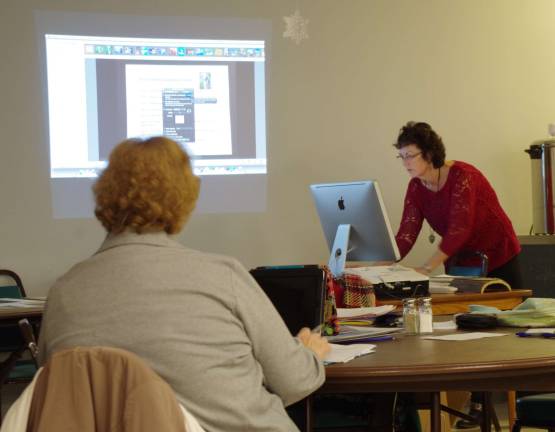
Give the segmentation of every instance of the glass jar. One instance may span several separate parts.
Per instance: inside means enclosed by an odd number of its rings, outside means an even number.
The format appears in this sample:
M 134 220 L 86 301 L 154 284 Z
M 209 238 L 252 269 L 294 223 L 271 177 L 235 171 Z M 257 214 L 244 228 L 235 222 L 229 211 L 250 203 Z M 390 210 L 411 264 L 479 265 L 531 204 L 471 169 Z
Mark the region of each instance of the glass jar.
M 418 313 L 416 305 L 416 302 L 414 298 L 407 298 L 403 300 L 403 321 L 404 333 L 409 335 L 413 335 L 418 333 L 419 329 L 418 324 Z
M 433 332 L 433 317 L 431 299 L 430 297 L 424 297 L 419 299 L 417 307 L 418 309 L 418 318 L 419 334 L 429 334 Z

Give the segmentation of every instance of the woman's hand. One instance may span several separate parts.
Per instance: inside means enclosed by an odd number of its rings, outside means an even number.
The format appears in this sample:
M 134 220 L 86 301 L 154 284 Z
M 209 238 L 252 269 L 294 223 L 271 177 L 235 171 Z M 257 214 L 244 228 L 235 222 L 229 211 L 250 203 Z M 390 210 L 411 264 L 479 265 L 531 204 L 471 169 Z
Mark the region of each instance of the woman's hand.
M 430 267 L 422 266 L 424 267 L 420 267 L 414 268 L 415 271 L 422 274 L 426 276 L 430 276 L 432 269 L 431 271 Z
M 328 353 L 330 352 L 331 348 L 329 342 L 323 337 L 320 334 L 311 332 L 310 329 L 305 327 L 299 331 L 297 337 L 301 342 L 304 346 L 311 350 L 316 354 L 319 359 L 323 360 Z

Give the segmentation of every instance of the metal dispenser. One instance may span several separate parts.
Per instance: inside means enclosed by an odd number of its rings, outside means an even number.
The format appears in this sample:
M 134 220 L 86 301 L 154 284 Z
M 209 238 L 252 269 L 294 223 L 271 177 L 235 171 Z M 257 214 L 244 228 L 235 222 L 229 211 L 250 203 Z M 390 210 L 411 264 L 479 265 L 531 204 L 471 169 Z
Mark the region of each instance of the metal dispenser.
M 548 126 L 551 138 L 535 141 L 524 151 L 529 154 L 531 159 L 533 218 L 533 230 L 534 234 L 555 234 L 555 144 L 555 123 Z

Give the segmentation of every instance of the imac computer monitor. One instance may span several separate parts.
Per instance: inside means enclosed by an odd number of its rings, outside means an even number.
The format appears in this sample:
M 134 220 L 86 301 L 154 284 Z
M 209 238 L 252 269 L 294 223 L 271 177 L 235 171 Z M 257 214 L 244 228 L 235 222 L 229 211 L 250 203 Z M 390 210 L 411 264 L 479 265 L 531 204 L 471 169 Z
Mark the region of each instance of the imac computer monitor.
M 321 184 L 310 185 L 311 190 L 327 243 L 330 249 L 329 267 L 334 275 L 339 276 L 343 271 L 346 260 L 353 261 L 397 261 L 401 258 L 399 252 L 380 191 L 378 184 L 375 180 L 353 182 Z

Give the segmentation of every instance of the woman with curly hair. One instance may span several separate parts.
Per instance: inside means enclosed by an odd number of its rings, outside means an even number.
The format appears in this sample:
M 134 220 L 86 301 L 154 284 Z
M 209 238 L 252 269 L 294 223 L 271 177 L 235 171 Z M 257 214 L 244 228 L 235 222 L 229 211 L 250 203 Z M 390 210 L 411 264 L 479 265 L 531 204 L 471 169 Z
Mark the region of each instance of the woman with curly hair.
M 435 253 L 417 270 L 427 275 L 443 263 L 447 272 L 451 265 L 474 267 L 480 266 L 483 255 L 487 256 L 488 264 L 487 276 L 503 278 L 514 288 L 522 288 L 521 272 L 518 260 L 520 245 L 510 220 L 502 208 L 494 190 L 484 175 L 475 167 L 465 162 L 445 160 L 446 154 L 442 138 L 425 122 L 408 122 L 401 130 L 394 146 L 399 150 L 398 156 L 411 177 L 406 193 L 402 218 L 396 239 L 402 257 L 406 256 L 413 246 L 425 220 L 441 238 Z M 470 414 L 476 421 L 459 420 L 456 425 L 459 429 L 477 427 L 480 421 L 481 409 L 481 393 L 472 393 Z M 429 239 L 432 244 L 435 240 L 435 234 L 431 231 Z
M 394 146 L 399 150 L 398 156 L 411 177 L 406 194 L 402 218 L 396 239 L 402 257 L 406 256 L 414 244 L 421 230 L 424 219 L 433 230 L 442 237 L 436 252 L 417 270 L 428 275 L 437 267 L 444 264 L 448 270 L 455 258 L 458 266 L 480 266 L 482 260 L 476 253 L 486 254 L 488 261 L 488 276 L 503 278 L 516 289 L 522 287 L 518 257 L 520 246 L 511 222 L 501 206 L 494 190 L 484 175 L 475 167 L 467 163 L 459 161 L 446 161 L 445 148 L 441 138 L 426 122 L 409 122 L 402 128 Z M 430 242 L 435 242 L 435 234 L 431 232 L 429 238 Z
M 122 142 L 111 153 L 109 163 L 94 186 L 97 217 L 107 231 L 107 238 L 93 256 L 78 264 L 56 282 L 49 292 L 39 343 L 42 363 L 54 352 L 77 346 L 107 346 L 128 350 L 140 356 L 173 388 L 179 401 L 194 415 L 205 429 L 211 431 L 286 431 L 297 430 L 283 407 L 304 398 L 324 382 L 323 356 L 330 350 L 327 341 L 306 328 L 293 338 L 273 305 L 243 266 L 233 258 L 205 253 L 184 247 L 169 236 L 180 231 L 194 208 L 199 192 L 199 180 L 193 173 L 188 156 L 176 142 L 164 137 L 129 139 Z

